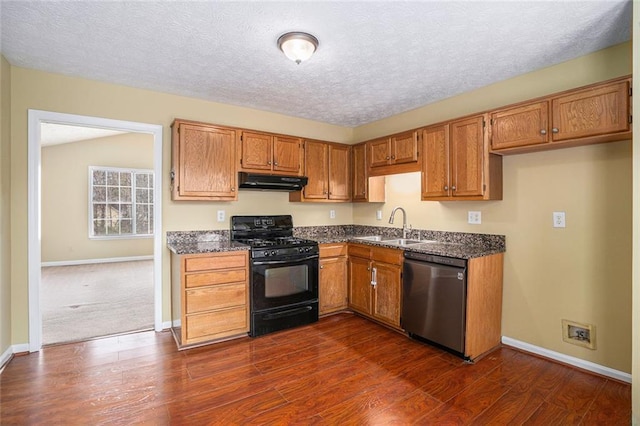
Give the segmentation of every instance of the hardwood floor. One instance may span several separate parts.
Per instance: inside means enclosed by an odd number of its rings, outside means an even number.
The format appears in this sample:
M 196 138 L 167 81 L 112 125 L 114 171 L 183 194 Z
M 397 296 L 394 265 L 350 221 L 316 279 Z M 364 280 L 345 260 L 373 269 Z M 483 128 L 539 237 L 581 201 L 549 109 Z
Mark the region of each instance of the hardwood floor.
M 152 425 L 173 424 L 320 424 L 324 425 L 349 424 L 405 425 L 410 424 L 463 424 L 492 425 L 537 424 L 629 425 L 631 415 L 631 386 L 503 347 L 471 365 L 445 352 L 412 340 L 362 318 L 349 314 L 338 314 L 312 325 L 251 339 L 245 338 L 178 352 L 170 333 L 141 333 L 45 348 L 39 353 L 15 357 L 0 375 L 0 424 L 148 424 Z

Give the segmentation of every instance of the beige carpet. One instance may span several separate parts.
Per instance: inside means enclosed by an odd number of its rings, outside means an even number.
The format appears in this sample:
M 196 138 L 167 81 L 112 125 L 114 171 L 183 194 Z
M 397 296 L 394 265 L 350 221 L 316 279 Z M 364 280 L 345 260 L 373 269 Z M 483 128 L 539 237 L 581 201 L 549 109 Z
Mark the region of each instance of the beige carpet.
M 153 260 L 69 266 L 42 267 L 41 306 L 43 322 L 43 345 L 75 341 L 153 328 L 154 322 L 154 305 Z

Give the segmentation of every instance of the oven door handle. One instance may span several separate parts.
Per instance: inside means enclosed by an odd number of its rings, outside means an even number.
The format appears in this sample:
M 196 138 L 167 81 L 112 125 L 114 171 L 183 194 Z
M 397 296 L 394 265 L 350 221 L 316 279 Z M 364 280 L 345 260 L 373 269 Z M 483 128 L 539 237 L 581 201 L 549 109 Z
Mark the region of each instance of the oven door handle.
M 316 259 L 320 256 L 316 255 L 312 255 L 314 256 L 309 256 L 304 258 L 298 259 L 289 260 L 271 261 L 253 261 L 252 264 L 255 265 L 266 265 L 287 264 L 294 264 L 304 262 L 309 260 Z

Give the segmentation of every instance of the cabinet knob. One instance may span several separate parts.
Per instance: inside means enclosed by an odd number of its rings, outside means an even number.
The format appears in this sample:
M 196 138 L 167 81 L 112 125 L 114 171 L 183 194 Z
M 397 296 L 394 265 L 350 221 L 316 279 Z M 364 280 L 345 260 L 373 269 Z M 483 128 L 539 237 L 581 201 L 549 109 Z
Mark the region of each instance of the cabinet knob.
M 320 269 L 324 269 L 324 265 L 320 265 Z
M 559 133 L 559 129 L 557 128 L 552 128 L 552 133 L 556 134 Z
M 270 165 L 272 164 L 271 161 L 268 161 L 267 164 Z
M 386 160 L 389 160 L 391 158 L 388 156 L 387 155 Z
M 395 155 L 394 157 L 392 154 L 391 159 L 395 159 Z
M 277 161 L 273 163 L 275 164 L 273 165 L 278 166 L 278 162 Z
M 444 187 L 444 191 L 448 191 L 449 188 L 446 184 Z
M 546 135 L 547 133 L 546 129 L 541 129 L 540 132 L 541 135 Z
M 451 190 L 454 191 L 456 190 L 456 186 L 455 185 L 451 187 Z
M 234 192 L 235 190 L 235 189 L 233 186 L 231 189 L 231 192 Z

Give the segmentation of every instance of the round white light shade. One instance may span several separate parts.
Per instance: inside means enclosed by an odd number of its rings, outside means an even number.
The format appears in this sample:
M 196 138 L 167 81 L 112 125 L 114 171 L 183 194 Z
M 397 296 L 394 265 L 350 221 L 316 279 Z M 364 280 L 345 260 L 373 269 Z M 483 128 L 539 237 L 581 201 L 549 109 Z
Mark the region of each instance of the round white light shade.
M 287 57 L 298 64 L 310 58 L 317 48 L 318 44 L 318 40 L 313 36 L 307 33 L 299 32 L 292 32 L 282 35 L 278 40 L 278 46 Z

